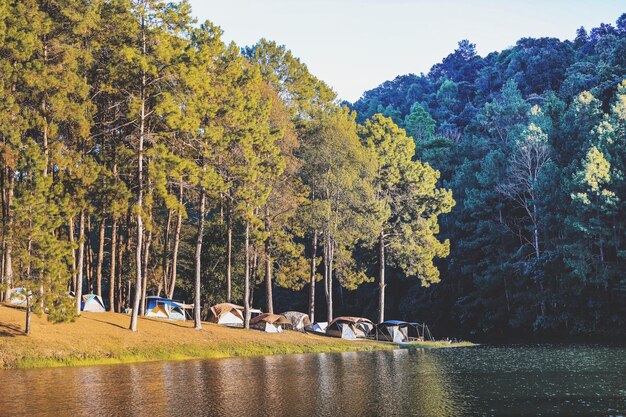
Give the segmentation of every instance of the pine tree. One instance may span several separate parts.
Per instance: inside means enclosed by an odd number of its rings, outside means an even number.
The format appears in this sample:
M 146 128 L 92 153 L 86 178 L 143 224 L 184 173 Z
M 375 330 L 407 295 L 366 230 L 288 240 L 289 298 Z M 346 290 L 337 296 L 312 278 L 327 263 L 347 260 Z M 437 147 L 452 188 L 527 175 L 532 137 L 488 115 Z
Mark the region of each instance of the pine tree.
M 438 218 L 441 214 L 450 212 L 454 204 L 451 191 L 436 187 L 440 174 L 427 164 L 423 165 L 418 161 L 413 161 L 415 146 L 411 138 L 390 119 L 377 113 L 358 130 L 363 143 L 375 157 L 377 167 L 374 179 L 374 190 L 375 199 L 380 206 L 377 216 L 379 227 L 378 239 L 379 265 L 379 322 L 384 322 L 385 296 L 385 269 L 387 258 L 410 276 L 415 274 L 425 286 L 439 281 L 439 272 L 432 262 L 435 257 L 443 258 L 449 254 L 449 241 L 441 242 L 435 236 L 439 231 Z

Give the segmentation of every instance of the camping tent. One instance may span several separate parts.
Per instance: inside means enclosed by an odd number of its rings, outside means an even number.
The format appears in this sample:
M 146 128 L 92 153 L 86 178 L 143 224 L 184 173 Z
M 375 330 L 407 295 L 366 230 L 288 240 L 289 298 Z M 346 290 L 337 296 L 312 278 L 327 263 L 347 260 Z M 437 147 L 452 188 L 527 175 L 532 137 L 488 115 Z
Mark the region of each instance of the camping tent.
M 311 325 L 310 330 L 311 331 L 315 333 L 321 333 L 325 334 L 328 324 L 328 322 L 316 322 Z
M 291 326 L 292 322 L 283 316 L 270 313 L 264 313 L 255 317 L 250 320 L 250 326 L 257 329 L 262 330 L 268 333 L 279 333 L 283 331 L 283 326 Z
M 403 321 L 393 320 L 388 320 L 384 322 L 376 325 L 376 336 L 377 340 L 384 340 L 393 342 L 398 343 L 404 343 L 409 341 L 409 323 Z
M 281 314 L 291 322 L 291 329 L 304 332 L 303 331 L 311 326 L 311 323 L 308 315 L 304 313 L 293 311 L 289 311 Z
M 105 306 L 103 300 L 99 295 L 93 294 L 87 294 L 82 296 L 81 310 L 87 312 L 106 312 Z
M 383 340 L 398 343 L 404 343 L 414 341 L 433 340 L 427 325 L 423 323 L 414 323 L 395 320 L 389 320 L 376 325 L 375 332 L 375 336 L 377 340 Z
M 223 325 L 241 327 L 244 323 L 244 308 L 245 307 L 230 303 L 223 303 L 214 305 L 210 309 L 209 321 L 215 323 Z M 251 318 L 263 313 L 258 309 L 250 309 Z
M 148 296 L 146 299 L 146 317 L 164 318 L 171 320 L 186 320 L 186 310 L 195 308 L 193 304 L 189 305 L 166 298 L 155 296 Z
M 326 329 L 326 335 L 348 339 L 365 338 L 372 330 L 374 326 L 372 322 L 369 319 L 357 317 L 349 317 L 346 316 L 342 317 L 338 317 L 331 322 Z
M 27 292 L 26 288 L 20 287 L 18 288 L 14 288 L 10 290 L 10 292 L 8 302 L 13 305 L 22 305 L 26 306 L 27 304 Z

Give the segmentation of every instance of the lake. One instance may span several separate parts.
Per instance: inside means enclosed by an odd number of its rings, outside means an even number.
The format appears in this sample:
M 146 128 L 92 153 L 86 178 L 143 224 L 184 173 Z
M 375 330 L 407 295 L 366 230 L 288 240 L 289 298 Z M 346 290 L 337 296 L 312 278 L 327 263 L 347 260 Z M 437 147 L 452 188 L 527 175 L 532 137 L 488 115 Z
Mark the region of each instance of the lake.
M 0 416 L 193 416 L 395 416 L 526 415 L 609 416 L 626 415 L 626 348 L 602 346 L 524 346 L 494 347 L 481 346 L 466 348 L 294 355 L 196 361 L 164 362 L 125 365 L 0 371 Z

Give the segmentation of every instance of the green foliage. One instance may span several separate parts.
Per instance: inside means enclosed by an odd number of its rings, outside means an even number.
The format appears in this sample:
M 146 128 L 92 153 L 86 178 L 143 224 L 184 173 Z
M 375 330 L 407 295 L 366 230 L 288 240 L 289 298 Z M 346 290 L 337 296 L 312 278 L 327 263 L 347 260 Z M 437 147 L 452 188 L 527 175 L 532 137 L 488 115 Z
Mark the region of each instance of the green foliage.
M 365 93 L 352 107 L 359 113 L 359 120 L 372 119 L 379 109 L 396 108 L 407 132 L 415 138 L 417 159 L 425 161 L 442 172 L 438 182 L 454 191 L 456 205 L 450 215 L 440 218 L 441 238 L 450 238 L 450 256 L 438 264 L 443 282 L 426 290 L 404 279 L 405 273 L 391 269 L 387 296 L 394 301 L 388 313 L 408 317 L 418 316 L 460 336 L 475 335 L 495 338 L 557 336 L 625 336 L 621 329 L 626 321 L 625 249 L 624 160 L 626 73 L 623 50 L 626 32 L 605 24 L 591 30 L 579 29 L 573 42 L 547 38 L 524 38 L 506 50 L 480 57 L 471 43 L 462 40 L 456 50 L 430 69 L 429 74 L 401 76 Z M 375 292 L 366 286 L 359 294 L 371 304 Z M 616 24 L 623 26 L 623 15 Z
M 222 30 L 209 21 L 196 26 L 188 1 L 26 1 L 0 3 L 0 192 L 2 196 L 2 269 L 0 289 L 23 286 L 32 292 L 35 313 L 47 311 L 54 322 L 74 319 L 70 290 L 104 288 L 119 311 L 128 306 L 136 291 L 132 278 L 141 277 L 147 295 L 174 291 L 176 298 L 190 301 L 199 275 L 202 310 L 226 297 L 227 264 L 231 258 L 232 299 L 241 300 L 243 277 L 281 287 L 281 309 L 303 307 L 301 292 L 324 271 L 328 303 L 337 298 L 341 313 L 370 314 L 375 289 L 371 285 L 376 245 L 386 251 L 389 276 L 389 311 L 400 318 L 433 320 L 441 329 L 488 335 L 607 333 L 626 324 L 625 225 L 626 70 L 624 16 L 613 26 L 578 31 L 575 41 L 523 38 L 510 48 L 481 58 L 467 39 L 425 75 L 403 75 L 368 92 L 351 109 L 338 106 L 336 94 L 285 47 L 264 39 L 246 49 L 222 41 Z M 228 252 L 228 231 L 232 231 L 232 249 Z M 314 235 L 320 250 L 312 252 Z M 312 257 L 318 268 L 310 271 Z

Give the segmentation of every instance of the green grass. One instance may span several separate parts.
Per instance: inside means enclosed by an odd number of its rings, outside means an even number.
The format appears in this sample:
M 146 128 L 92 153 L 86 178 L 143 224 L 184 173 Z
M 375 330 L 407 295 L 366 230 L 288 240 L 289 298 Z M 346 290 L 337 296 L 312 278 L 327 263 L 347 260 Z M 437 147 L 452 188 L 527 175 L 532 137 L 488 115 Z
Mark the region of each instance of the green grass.
M 400 348 L 440 348 L 472 345 L 468 344 L 450 344 L 446 342 L 424 342 L 407 345 L 397 345 L 393 343 L 364 340 L 352 341 L 290 331 L 279 334 L 269 334 L 256 330 L 234 329 L 203 322 L 203 330 L 195 330 L 190 322 L 171 322 L 140 318 L 138 332 L 134 333 L 127 329 L 129 317 L 123 314 L 109 313 L 84 313 L 75 323 L 51 324 L 43 317 L 32 316 L 32 333 L 27 336 L 23 334 L 23 311 L 0 305 L 0 368 L 35 368 L 129 363 L 170 360 L 207 359 L 232 357 L 310 353 L 330 353 L 352 351 L 390 350 Z
M 52 356 L 39 357 L 35 356 L 23 357 L 7 365 L 8 368 L 17 368 L 21 369 L 114 364 L 123 364 L 153 361 L 203 359 L 291 354 L 312 353 L 334 353 L 352 351 L 392 350 L 396 347 L 391 344 L 366 344 L 360 345 L 356 342 L 352 343 L 334 343 L 309 345 L 305 344 L 293 344 L 283 343 L 278 345 L 251 343 L 235 343 L 206 346 L 190 345 L 174 345 L 146 348 L 137 348 L 109 354 L 103 353 L 86 354 L 82 353 L 67 353 L 57 357 Z

